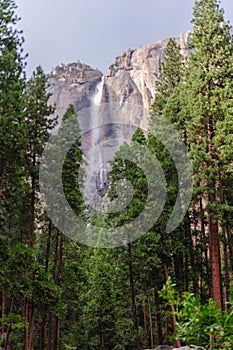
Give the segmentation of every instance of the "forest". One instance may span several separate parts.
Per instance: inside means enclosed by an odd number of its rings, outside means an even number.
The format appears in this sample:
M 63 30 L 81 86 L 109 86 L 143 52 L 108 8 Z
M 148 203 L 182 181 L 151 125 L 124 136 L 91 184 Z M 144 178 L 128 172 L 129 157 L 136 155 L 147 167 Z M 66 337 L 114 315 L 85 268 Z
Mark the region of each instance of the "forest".
M 20 25 L 15 0 L 0 0 L 0 291 L 1 295 L 0 312 L 0 350 L 133 350 L 152 349 L 159 345 L 170 345 L 178 348 L 185 345 L 199 349 L 233 350 L 233 189 L 233 37 L 230 23 L 226 22 L 221 4 L 216 0 L 196 0 L 193 9 L 192 30 L 186 50 L 188 54 L 183 56 L 174 38 L 169 40 L 161 66 L 159 75 L 155 77 L 156 95 L 151 107 L 149 130 L 147 136 L 138 128 L 131 139 L 147 149 L 157 158 L 165 176 L 167 188 L 166 201 L 162 212 L 156 223 L 138 239 L 113 249 L 85 246 L 69 238 L 58 229 L 47 214 L 42 202 L 39 184 L 39 168 L 44 149 L 53 129 L 57 126 L 56 107 L 49 104 L 48 81 L 42 67 L 38 67 L 29 80 L 25 73 L 27 58 L 23 48 L 24 40 L 23 33 L 18 29 Z M 133 185 L 133 197 L 127 207 L 116 213 L 101 213 L 87 210 L 83 194 L 78 185 L 84 162 L 80 128 L 76 125 L 76 140 L 67 153 L 62 170 L 62 183 L 66 198 L 75 213 L 102 230 L 109 227 L 118 227 L 130 222 L 142 212 L 148 197 L 147 178 L 137 163 L 118 157 L 122 150 L 130 151 L 131 144 L 123 144 L 113 160 L 108 180 L 109 186 L 106 190 L 109 203 L 117 197 L 115 186 L 120 179 L 126 179 Z M 173 210 L 179 188 L 176 165 L 168 149 L 154 134 L 159 114 L 163 115 L 176 130 L 185 145 L 192 160 L 193 172 L 192 178 L 193 192 L 189 207 L 181 223 L 170 234 L 166 230 L 167 222 Z M 62 119 L 58 133 L 65 133 L 69 118 L 77 117 L 74 106 L 70 105 Z

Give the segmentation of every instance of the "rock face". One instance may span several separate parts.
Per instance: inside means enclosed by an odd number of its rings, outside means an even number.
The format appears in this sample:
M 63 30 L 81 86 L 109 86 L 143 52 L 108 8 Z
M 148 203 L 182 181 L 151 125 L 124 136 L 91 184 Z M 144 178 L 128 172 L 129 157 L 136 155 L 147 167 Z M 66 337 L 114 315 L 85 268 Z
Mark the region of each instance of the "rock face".
M 159 72 L 159 67 L 163 59 L 168 39 L 143 46 L 135 50 L 129 50 L 124 53 L 115 59 L 114 63 L 110 66 L 104 78 L 103 90 L 101 103 L 124 102 L 142 105 L 146 108 L 149 108 L 155 96 L 155 77 Z M 97 86 L 101 81 L 102 74 L 98 69 L 93 69 L 89 66 L 78 62 L 66 65 L 57 66 L 49 75 L 49 90 L 53 95 L 51 98 L 51 103 L 56 103 L 57 109 L 56 113 L 60 116 L 63 115 L 66 109 L 69 104 L 73 104 L 78 112 L 86 107 L 90 107 L 93 102 L 93 98 L 97 91 Z M 182 54 L 185 54 L 185 48 L 190 32 L 182 34 L 176 40 L 180 46 Z
M 139 104 L 148 107 L 150 106 L 155 94 L 154 84 L 155 86 L 155 78 L 154 74 L 158 73 L 159 66 L 163 56 L 164 49 L 166 46 L 166 40 L 158 43 L 148 45 L 134 51 L 129 50 L 122 55 L 116 58 L 115 62 L 110 67 L 106 75 L 104 87 L 103 102 L 119 102 L 123 103 L 126 102 Z
M 122 103 L 125 102 L 143 105 L 145 108 L 149 108 L 154 99 L 156 91 L 155 90 L 155 77 L 159 72 L 159 68 L 164 56 L 164 51 L 168 43 L 168 39 L 166 39 L 147 45 L 141 47 L 135 50 L 129 50 L 116 58 L 114 63 L 110 66 L 105 78 L 103 98 L 103 102 L 118 102 Z M 185 54 L 185 45 L 187 42 L 189 35 L 189 31 L 186 35 L 181 34 L 180 37 L 176 39 L 177 43 L 180 45 L 182 54 Z
M 78 62 L 66 65 L 62 65 L 55 67 L 48 77 L 49 86 L 48 90 L 52 95 L 50 99 L 50 104 L 56 104 L 56 114 L 61 117 L 65 112 L 68 106 L 73 103 L 77 112 L 85 108 L 90 107 L 93 101 L 93 97 L 95 94 L 97 85 L 101 80 L 103 74 L 99 70 L 91 68 L 90 66 Z

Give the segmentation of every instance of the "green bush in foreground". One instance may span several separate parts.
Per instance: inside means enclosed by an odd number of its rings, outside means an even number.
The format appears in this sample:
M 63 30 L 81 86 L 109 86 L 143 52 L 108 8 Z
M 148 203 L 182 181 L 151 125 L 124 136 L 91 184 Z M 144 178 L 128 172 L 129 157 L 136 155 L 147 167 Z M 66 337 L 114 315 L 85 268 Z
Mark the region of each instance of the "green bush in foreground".
M 182 342 L 190 346 L 194 345 L 201 349 L 210 349 L 233 350 L 233 303 L 231 303 L 231 309 L 228 311 L 222 311 L 218 309 L 218 304 L 211 299 L 210 298 L 206 304 L 202 305 L 199 297 L 196 297 L 193 293 L 185 292 L 181 295 L 176 291 L 175 286 L 170 279 L 169 279 L 161 292 L 161 296 L 165 299 L 168 305 L 173 305 L 175 310 L 174 313 L 177 320 L 176 327 L 177 338 Z

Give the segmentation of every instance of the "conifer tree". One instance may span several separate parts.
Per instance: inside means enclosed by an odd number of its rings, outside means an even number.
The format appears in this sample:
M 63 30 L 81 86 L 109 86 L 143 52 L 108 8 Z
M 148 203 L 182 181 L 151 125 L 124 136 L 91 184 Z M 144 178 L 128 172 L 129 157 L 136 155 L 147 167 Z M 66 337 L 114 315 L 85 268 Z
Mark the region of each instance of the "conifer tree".
M 22 100 L 24 84 L 24 58 L 22 54 L 23 38 L 21 32 L 16 29 L 16 25 L 18 21 L 18 17 L 15 13 L 16 7 L 15 2 L 11 0 L 2 0 L 0 6 L 0 63 L 0 89 L 1 93 L 0 100 L 0 137 L 1 141 L 0 158 L 0 169 L 1 173 L 0 186 L 0 198 L 2 198 L 2 193 L 5 181 L 7 181 L 9 165 L 12 168 L 17 166 L 22 158 L 22 147 L 23 147 L 25 132 L 25 124 L 23 118 L 23 98 Z
M 28 145 L 27 149 L 28 169 L 28 174 L 30 179 L 31 185 L 31 224 L 29 241 L 32 248 L 34 247 L 35 235 L 36 204 L 38 192 L 39 162 L 42 156 L 45 145 L 48 140 L 51 130 L 56 126 L 56 117 L 52 116 L 55 111 L 55 107 L 49 104 L 49 99 L 51 94 L 47 92 L 48 84 L 47 79 L 40 65 L 33 74 L 32 78 L 26 83 L 25 100 L 25 118 L 27 125 L 27 129 Z
M 14 242 L 20 240 L 22 231 L 27 229 L 24 220 L 22 220 L 22 215 L 25 211 L 24 205 L 28 188 L 24 181 L 25 172 L 23 166 L 25 155 L 25 144 L 27 143 L 26 132 L 26 126 L 23 113 L 23 92 L 25 79 L 24 74 L 24 59 L 22 46 L 24 41 L 22 34 L 16 27 L 19 19 L 16 14 L 16 5 L 14 1 L 10 0 L 4 0 L 0 2 L 0 146 L 0 211 L 1 233 Z M 2 317 L 8 308 L 8 299 L 12 297 L 10 295 L 6 296 L 4 292 L 4 283 L 0 287 L 2 295 Z
M 185 93 L 184 109 L 186 113 L 186 130 L 195 169 L 195 176 L 194 181 L 196 186 L 206 205 L 211 263 L 212 277 L 212 295 L 215 301 L 222 307 L 221 279 L 219 240 L 220 199 L 219 186 L 221 181 L 219 175 L 222 171 L 221 156 L 216 142 L 218 138 L 219 128 L 219 123 L 223 123 L 232 107 L 233 99 L 233 89 L 232 78 L 233 74 L 232 37 L 230 33 L 230 26 L 224 21 L 224 11 L 220 8 L 219 3 L 215 0 L 195 1 L 193 22 L 194 26 L 191 36 L 189 46 L 191 50 L 186 71 L 184 87 Z M 228 128 L 227 132 L 228 136 L 230 131 Z

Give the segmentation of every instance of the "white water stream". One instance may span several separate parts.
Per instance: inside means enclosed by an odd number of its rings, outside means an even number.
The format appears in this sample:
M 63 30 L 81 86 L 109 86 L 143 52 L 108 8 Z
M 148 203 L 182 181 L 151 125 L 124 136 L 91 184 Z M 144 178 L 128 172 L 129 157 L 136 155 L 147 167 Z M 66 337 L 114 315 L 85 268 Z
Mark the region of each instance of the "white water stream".
M 99 167 L 98 171 L 96 175 L 96 186 L 102 188 L 104 185 L 105 178 L 104 167 L 104 162 L 102 150 L 98 145 L 101 141 L 101 124 L 102 126 L 101 110 L 100 105 L 101 107 L 101 101 L 103 93 L 104 81 L 104 76 L 102 76 L 102 78 L 99 84 L 97 85 L 96 94 L 94 97 L 94 106 L 97 106 L 94 110 L 94 115 L 92 115 L 93 125 L 95 126 L 92 131 L 92 142 L 91 146 L 97 148 L 98 150 L 98 154 L 97 158 L 99 159 L 94 159 L 94 164 L 96 160 L 99 165 Z
M 102 96 L 103 92 L 104 80 L 104 76 L 102 76 L 102 78 L 100 82 L 101 83 L 98 83 L 96 90 L 97 91 L 95 96 L 94 97 L 94 105 L 100 105 L 101 103 Z
M 91 135 L 90 150 L 87 155 L 88 159 L 88 164 L 86 168 L 85 194 L 88 203 L 92 206 L 94 205 L 95 209 L 99 210 L 101 206 L 101 198 L 100 193 L 102 188 L 103 189 L 106 178 L 105 171 L 105 162 L 101 145 L 101 129 L 102 125 L 101 110 L 101 101 L 103 93 L 104 81 L 104 75 L 101 80 L 97 85 L 95 94 L 93 98 L 93 106 L 90 117 L 91 118 L 90 123 L 91 130 L 90 137 Z

